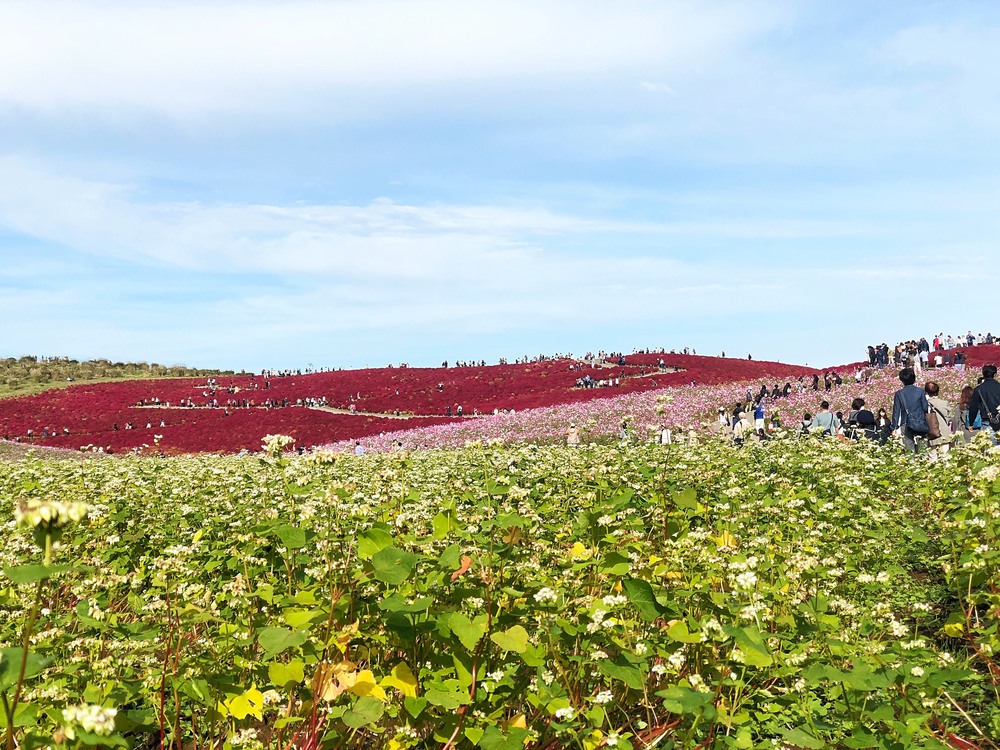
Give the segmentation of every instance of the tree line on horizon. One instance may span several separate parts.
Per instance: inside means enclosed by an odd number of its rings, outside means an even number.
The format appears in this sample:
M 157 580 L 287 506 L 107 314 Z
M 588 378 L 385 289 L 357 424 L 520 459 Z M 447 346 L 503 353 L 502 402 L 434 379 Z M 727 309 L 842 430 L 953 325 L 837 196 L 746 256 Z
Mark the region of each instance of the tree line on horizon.
M 0 358 L 0 396 L 35 392 L 62 385 L 68 385 L 79 381 L 212 376 L 233 374 L 232 370 L 190 368 L 182 364 L 167 365 L 143 362 L 114 362 L 108 359 L 78 360 L 67 357 L 42 357 L 27 355 L 16 358 L 12 357 Z

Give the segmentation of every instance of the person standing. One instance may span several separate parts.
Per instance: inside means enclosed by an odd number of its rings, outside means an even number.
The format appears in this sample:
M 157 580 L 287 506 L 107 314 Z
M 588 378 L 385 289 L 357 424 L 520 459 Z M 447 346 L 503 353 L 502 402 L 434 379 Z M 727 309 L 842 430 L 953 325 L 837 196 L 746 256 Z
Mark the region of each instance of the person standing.
M 718 429 L 721 436 L 726 437 L 731 435 L 733 427 L 733 424 L 728 415 L 724 407 L 719 407 L 718 412 Z
M 934 461 L 948 452 L 953 438 L 952 421 L 955 407 L 939 396 L 940 388 L 938 383 L 934 381 L 928 381 L 924 386 L 930 413 L 934 414 L 937 418 L 940 432 L 940 436 L 929 440 L 930 451 L 929 456 L 930 460 Z
M 580 435 L 574 423 L 572 423 L 566 431 L 566 438 L 567 446 L 575 447 L 580 445 Z
M 982 430 L 988 433 L 993 444 L 997 444 L 996 426 L 1000 421 L 1000 383 L 996 383 L 997 366 L 992 364 L 987 364 L 982 367 L 982 381 L 974 390 L 969 406 L 969 423 L 974 424 L 977 417 L 981 417 Z
M 741 411 L 733 430 L 733 440 L 736 445 L 742 445 L 746 440 L 755 435 L 754 427 L 745 411 Z
M 898 433 L 902 439 L 904 447 L 911 453 L 917 453 L 916 438 L 926 436 L 928 429 L 926 418 L 929 407 L 924 390 L 915 385 L 916 376 L 912 368 L 906 367 L 899 372 L 899 378 L 904 387 L 894 393 L 892 424 L 893 431 Z

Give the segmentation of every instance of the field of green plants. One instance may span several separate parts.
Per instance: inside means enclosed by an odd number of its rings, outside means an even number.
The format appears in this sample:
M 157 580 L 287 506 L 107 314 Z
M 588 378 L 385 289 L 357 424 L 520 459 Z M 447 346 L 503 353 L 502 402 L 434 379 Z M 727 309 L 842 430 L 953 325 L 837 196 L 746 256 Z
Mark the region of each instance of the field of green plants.
M 61 461 L 30 459 L 0 464 L 0 500 L 5 506 L 0 568 L 0 747 L 267 748 L 715 748 L 995 748 L 1000 732 L 1000 573 L 1000 455 L 978 441 L 935 463 L 868 443 L 786 438 L 738 449 L 705 439 L 689 445 L 612 445 L 580 448 L 474 445 L 455 451 L 288 457 L 277 449 L 253 456 Z

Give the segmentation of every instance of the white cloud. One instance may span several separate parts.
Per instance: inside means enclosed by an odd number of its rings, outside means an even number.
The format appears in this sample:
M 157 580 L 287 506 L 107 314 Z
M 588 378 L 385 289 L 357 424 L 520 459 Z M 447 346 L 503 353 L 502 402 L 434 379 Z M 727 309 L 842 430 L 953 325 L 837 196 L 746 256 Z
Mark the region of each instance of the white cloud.
M 383 198 L 364 205 L 247 205 L 162 202 L 146 204 L 135 187 L 53 174 L 29 161 L 15 157 L 0 158 L 0 225 L 34 238 L 91 253 L 170 268 L 219 273 L 259 272 L 287 278 L 308 274 L 319 277 L 368 280 L 431 280 L 455 277 L 496 279 L 510 276 L 573 274 L 572 268 L 589 267 L 586 261 L 558 248 L 562 239 L 601 261 L 611 255 L 618 266 L 630 262 L 665 262 L 662 258 L 634 248 L 642 242 L 682 243 L 686 240 L 751 240 L 849 236 L 877 231 L 861 222 L 817 221 L 761 215 L 757 217 L 725 216 L 712 220 L 636 221 L 560 214 L 538 206 L 496 205 L 406 205 Z
M 670 2 L 631 0 L 611 4 L 587 0 L 485 0 L 476 3 L 463 0 L 293 0 L 289 2 L 89 2 L 16 0 L 5 2 L 0 35 L 0 68 L 11 73 L 0 77 L 0 103 L 50 111 L 68 107 L 151 110 L 182 118 L 229 112 L 284 112 L 285 116 L 308 110 L 338 111 L 341 97 L 366 96 L 379 89 L 403 96 L 409 89 L 472 82 L 482 85 L 576 79 L 599 74 L 681 71 L 699 68 L 733 52 L 746 39 L 775 24 L 781 16 L 773 4 Z

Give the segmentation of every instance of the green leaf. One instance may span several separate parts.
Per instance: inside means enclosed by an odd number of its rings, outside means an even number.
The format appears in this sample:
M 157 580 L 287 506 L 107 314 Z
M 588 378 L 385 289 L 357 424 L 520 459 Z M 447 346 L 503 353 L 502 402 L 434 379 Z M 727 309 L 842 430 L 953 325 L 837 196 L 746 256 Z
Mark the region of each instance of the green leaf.
M 692 488 L 688 488 L 673 494 L 673 500 L 675 505 L 680 508 L 688 510 L 696 510 L 698 505 L 697 500 L 697 492 Z
M 273 684 L 279 687 L 285 687 L 291 684 L 296 684 L 304 682 L 304 665 L 303 661 L 299 659 L 294 659 L 286 664 L 278 662 L 272 662 L 268 668 L 268 672 L 269 678 Z
M 486 621 L 484 616 L 483 620 L 474 622 L 463 613 L 459 612 L 453 612 L 448 619 L 448 624 L 449 628 L 456 637 L 458 637 L 464 647 L 471 652 L 475 649 L 478 643 L 486 633 Z
M 506 651 L 512 651 L 520 654 L 526 650 L 528 643 L 528 633 L 521 625 L 516 625 L 504 631 L 492 633 L 490 639 L 501 648 Z
M 630 664 L 621 654 L 614 659 L 603 659 L 598 662 L 598 671 L 611 678 L 622 682 L 632 689 L 643 690 L 644 676 L 640 668 Z
M 675 685 L 655 693 L 655 695 L 662 698 L 664 707 L 669 712 L 680 715 L 689 714 L 704 714 L 706 718 L 714 718 L 715 710 L 712 705 L 713 697 L 712 693 L 702 693 L 683 686 Z
M 404 706 L 406 710 L 413 718 L 417 718 L 424 710 L 428 704 L 428 701 L 422 697 L 406 697 L 404 700 Z
M 873 672 L 867 665 L 859 664 L 852 670 L 843 674 L 843 683 L 851 689 L 866 692 L 870 692 L 882 689 L 886 687 L 890 684 L 891 680 L 883 674 Z
M 461 546 L 458 544 L 452 544 L 443 551 L 438 559 L 437 564 L 440 569 L 447 571 L 454 571 L 459 567 L 461 558 Z
M 852 728 L 852 736 L 841 740 L 844 746 L 858 750 L 865 750 L 879 747 L 879 738 L 873 734 L 856 728 Z
M 427 689 L 424 696 L 430 704 L 438 706 L 452 712 L 463 705 L 471 703 L 468 692 L 462 688 L 458 680 L 446 680 L 442 683 L 437 683 Z
M 631 602 L 636 607 L 643 619 L 649 622 L 657 619 L 661 613 L 651 585 L 644 580 L 631 578 L 623 580 L 622 584 L 626 594 Z
M 540 667 L 544 665 L 547 654 L 547 649 L 541 645 L 537 646 L 529 643 L 524 651 L 519 655 L 525 664 L 530 667 Z
M 631 561 L 626 557 L 616 552 L 611 552 L 602 559 L 598 567 L 600 571 L 606 574 L 614 576 L 623 576 L 628 574 L 631 568 Z
M 450 509 L 439 513 L 433 518 L 432 524 L 434 531 L 433 538 L 440 539 L 445 539 L 451 532 L 460 530 L 463 527 L 454 510 Z
M 425 611 L 433 604 L 433 599 L 429 597 L 422 597 L 417 599 L 411 603 L 406 602 L 405 598 L 397 592 L 393 592 L 392 594 L 381 601 L 377 605 L 380 610 L 390 612 L 396 612 L 413 613 Z
M 18 706 L 14 715 L 14 727 L 34 726 L 37 722 L 38 705 L 25 703 L 21 702 Z M 6 713 L 0 709 L 0 728 L 7 728 Z
M 668 629 L 667 634 L 673 641 L 689 644 L 702 642 L 700 634 L 691 634 L 688 628 L 687 623 L 683 620 L 678 620 Z
M 528 734 L 527 730 L 515 727 L 510 730 L 509 734 L 505 734 L 495 727 L 491 726 L 486 729 L 478 746 L 484 750 L 523 750 L 525 740 Z
M 279 627 L 269 627 L 262 630 L 258 636 L 257 641 L 265 652 L 261 660 L 267 661 L 271 659 L 277 654 L 305 643 L 307 638 L 304 633 Z
M 501 514 L 496 517 L 496 525 L 500 528 L 506 529 L 515 527 L 522 528 L 529 526 L 531 522 L 527 518 L 515 513 L 509 514 Z
M 734 639 L 742 651 L 744 656 L 743 660 L 746 665 L 758 667 L 766 667 L 773 665 L 773 659 L 767 647 L 759 630 L 751 627 L 738 628 L 726 626 L 725 631 Z
M 474 745 L 478 745 L 484 734 L 483 728 L 470 726 L 464 728 L 463 732 L 467 739 Z
M 369 560 L 379 551 L 391 546 L 393 542 L 393 537 L 386 531 L 378 527 L 374 527 L 361 532 L 358 536 L 358 556 L 363 560 Z
M 818 738 L 808 733 L 801 728 L 794 728 L 786 731 L 783 735 L 783 738 L 792 744 L 813 750 L 821 750 L 828 746 L 826 741 Z
M 406 580 L 412 573 L 420 557 L 414 554 L 392 546 L 381 549 L 371 557 L 375 578 L 390 585 L 398 585 Z
M 290 608 L 283 611 L 282 617 L 287 625 L 293 628 L 299 628 L 323 617 L 323 612 L 318 609 L 308 609 Z
M 21 647 L 12 647 L 0 650 L 0 691 L 6 690 L 16 685 L 18 678 L 23 651 Z M 24 674 L 25 679 L 33 678 L 40 674 L 48 665 L 48 660 L 29 650 Z
M 66 564 L 68 565 L 47 566 L 43 565 L 25 565 L 7 568 L 3 570 L 4 574 L 16 584 L 34 583 L 48 578 L 56 574 L 73 570 L 75 566 Z
M 305 529 L 288 525 L 283 525 L 274 529 L 274 533 L 281 541 L 286 548 L 290 549 L 298 549 L 306 546 L 307 540 Z
M 382 702 L 376 698 L 370 697 L 362 697 L 350 708 L 346 710 L 342 718 L 343 722 L 350 728 L 357 729 L 377 721 L 384 715 L 384 706 Z

